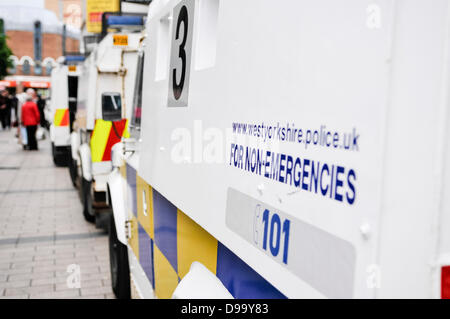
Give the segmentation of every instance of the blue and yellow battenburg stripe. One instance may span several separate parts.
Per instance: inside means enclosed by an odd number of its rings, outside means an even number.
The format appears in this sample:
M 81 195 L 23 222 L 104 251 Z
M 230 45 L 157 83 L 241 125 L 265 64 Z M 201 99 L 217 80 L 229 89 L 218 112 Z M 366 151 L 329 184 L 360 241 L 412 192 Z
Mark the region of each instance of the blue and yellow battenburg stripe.
M 122 176 L 127 179 L 128 189 L 127 199 L 128 207 L 133 216 L 131 228 L 132 232 L 129 243 L 145 272 L 158 298 L 170 298 L 179 282 L 188 272 L 193 261 L 199 261 L 218 277 L 224 285 L 235 298 L 286 298 L 280 292 L 226 247 L 196 223 L 137 175 L 136 170 L 127 164 L 121 167 Z

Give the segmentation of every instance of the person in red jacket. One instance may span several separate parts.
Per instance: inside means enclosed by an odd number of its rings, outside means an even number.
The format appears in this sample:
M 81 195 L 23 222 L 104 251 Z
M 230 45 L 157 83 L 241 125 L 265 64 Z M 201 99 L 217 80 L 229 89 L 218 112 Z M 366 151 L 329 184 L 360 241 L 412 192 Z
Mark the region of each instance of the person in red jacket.
M 21 117 L 23 126 L 26 127 L 28 143 L 28 150 L 38 150 L 38 146 L 36 136 L 36 131 L 38 126 L 40 122 L 40 114 L 37 105 L 33 100 L 33 96 L 31 94 L 27 94 L 26 102 L 22 105 L 22 115 Z

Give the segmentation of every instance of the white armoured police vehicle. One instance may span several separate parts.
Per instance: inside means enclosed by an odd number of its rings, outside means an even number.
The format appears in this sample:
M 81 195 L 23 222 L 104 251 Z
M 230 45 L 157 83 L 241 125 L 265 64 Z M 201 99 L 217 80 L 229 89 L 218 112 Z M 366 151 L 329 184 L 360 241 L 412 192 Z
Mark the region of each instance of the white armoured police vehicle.
M 128 134 L 128 120 L 131 115 L 131 105 L 135 83 L 135 75 L 137 60 L 137 53 L 143 39 L 143 16 L 121 16 L 113 15 L 107 18 L 109 28 L 117 29 L 117 31 L 108 33 L 89 56 L 84 64 L 79 89 L 80 100 L 76 118 L 77 131 L 73 132 L 71 138 L 72 161 L 71 175 L 74 181 L 78 180 L 79 184 L 84 216 L 89 221 L 95 221 L 96 213 L 105 212 L 102 208 L 107 208 L 106 189 L 106 179 L 111 170 L 110 154 L 112 146 Z M 100 214 L 96 217 L 106 216 L 104 214 Z M 98 218 L 96 224 L 103 219 Z
M 60 64 L 51 71 L 51 88 L 50 111 L 52 122 L 50 126 L 50 137 L 52 144 L 52 154 L 55 165 L 66 166 L 69 164 L 71 158 L 70 153 L 70 135 L 73 130 L 73 126 L 77 104 L 77 94 L 78 78 L 80 74 L 76 66 L 84 60 L 83 56 L 72 55 L 74 56 L 64 56 L 64 62 Z
M 129 296 L 169 298 L 217 297 L 252 298 L 429 298 L 450 297 L 450 142 L 448 138 L 450 110 L 450 2 L 446 0 L 370 1 L 352 0 L 334 1 L 288 0 L 277 2 L 270 0 L 154 0 L 149 9 L 144 55 L 142 92 L 138 80 L 131 137 L 113 148 L 112 161 L 115 170 L 108 178 L 108 188 L 114 211 L 110 235 L 112 284 L 117 297 Z

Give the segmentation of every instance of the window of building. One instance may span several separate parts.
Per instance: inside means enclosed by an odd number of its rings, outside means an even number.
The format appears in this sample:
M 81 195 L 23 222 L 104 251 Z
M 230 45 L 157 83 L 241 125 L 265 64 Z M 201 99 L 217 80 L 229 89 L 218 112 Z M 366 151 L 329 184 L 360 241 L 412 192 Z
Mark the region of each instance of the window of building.
M 31 70 L 30 62 L 27 60 L 26 60 L 23 62 L 22 69 L 23 74 L 28 75 L 30 74 Z
M 46 75 L 49 75 L 47 76 L 51 75 L 51 73 L 53 66 L 51 61 L 48 61 L 45 66 L 45 71 Z

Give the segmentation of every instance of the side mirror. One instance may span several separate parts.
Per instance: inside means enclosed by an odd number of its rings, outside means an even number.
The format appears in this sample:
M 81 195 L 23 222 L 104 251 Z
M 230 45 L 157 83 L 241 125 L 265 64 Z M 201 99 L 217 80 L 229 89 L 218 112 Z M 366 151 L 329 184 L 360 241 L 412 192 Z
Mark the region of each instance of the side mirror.
M 114 92 L 111 92 L 107 93 L 103 93 L 102 96 L 102 119 L 106 121 L 120 121 L 122 118 L 121 97 L 120 93 Z

